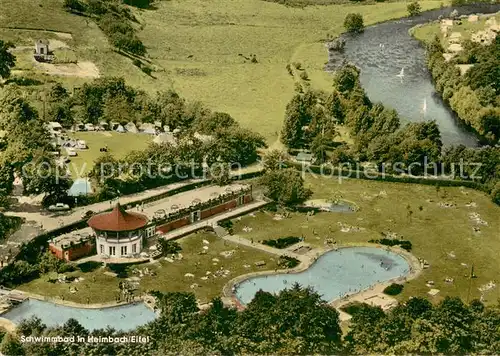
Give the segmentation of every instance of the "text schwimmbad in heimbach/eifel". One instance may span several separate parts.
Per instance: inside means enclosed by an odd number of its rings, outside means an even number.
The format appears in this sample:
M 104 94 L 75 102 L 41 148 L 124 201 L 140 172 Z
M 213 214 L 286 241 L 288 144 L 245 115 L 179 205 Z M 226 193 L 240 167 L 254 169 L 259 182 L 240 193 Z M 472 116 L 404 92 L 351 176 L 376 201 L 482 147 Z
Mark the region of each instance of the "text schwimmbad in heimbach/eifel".
M 151 340 L 149 336 L 137 335 L 122 336 L 118 337 L 108 336 L 94 336 L 90 335 L 84 336 L 55 336 L 51 337 L 43 336 L 26 336 L 22 335 L 20 339 L 21 343 L 42 343 L 46 342 L 51 343 L 77 343 L 79 342 L 86 343 L 147 343 Z

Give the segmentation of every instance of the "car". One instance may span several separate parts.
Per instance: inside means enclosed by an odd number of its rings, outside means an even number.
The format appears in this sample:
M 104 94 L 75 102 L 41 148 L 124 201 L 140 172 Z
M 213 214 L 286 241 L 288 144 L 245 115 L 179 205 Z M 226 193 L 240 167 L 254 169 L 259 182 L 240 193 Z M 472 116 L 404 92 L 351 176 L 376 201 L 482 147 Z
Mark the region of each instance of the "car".
M 81 215 L 81 218 L 84 219 L 88 219 L 94 215 L 95 213 L 93 211 L 89 210 L 90 211 L 87 211 Z
M 63 211 L 68 210 L 70 209 L 69 205 L 62 203 L 57 203 L 54 205 L 52 205 L 48 207 L 48 210 L 53 211 Z

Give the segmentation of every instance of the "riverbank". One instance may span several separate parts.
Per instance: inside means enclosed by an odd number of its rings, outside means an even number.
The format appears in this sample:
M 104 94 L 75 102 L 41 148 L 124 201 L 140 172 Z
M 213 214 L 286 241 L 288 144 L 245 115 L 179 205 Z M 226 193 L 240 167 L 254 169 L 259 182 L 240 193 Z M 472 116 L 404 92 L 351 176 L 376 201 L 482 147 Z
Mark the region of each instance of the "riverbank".
M 460 7 L 450 7 L 423 12 L 418 16 L 391 21 L 387 21 L 373 26 L 367 26 L 362 34 L 344 34 L 340 37 L 347 41 L 343 52 L 328 51 L 328 69 L 334 69 L 345 60 L 349 61 L 361 69 L 360 82 L 372 102 L 381 102 L 386 106 L 395 109 L 404 120 L 416 122 L 436 120 L 440 130 L 444 146 L 463 144 L 468 147 L 476 147 L 478 143 L 477 137 L 460 121 L 444 101 L 436 95 L 432 77 L 426 67 L 426 60 L 425 51 L 420 42 L 408 34 L 408 30 L 418 24 L 424 24 L 450 15 L 454 9 L 458 9 L 459 14 L 467 14 L 481 12 L 487 13 L 499 11 L 500 5 L 488 4 L 480 4 Z M 403 72 L 404 76 L 397 76 Z
M 500 140 L 500 102 L 494 93 L 499 89 L 496 77 L 500 76 L 500 72 L 495 75 L 495 68 L 500 67 L 500 53 L 495 49 L 493 44 L 500 31 L 500 12 L 495 13 L 464 15 L 454 18 L 444 18 L 424 25 L 414 26 L 408 33 L 423 44 L 427 49 L 427 58 L 426 65 L 431 73 L 434 87 L 444 102 L 464 125 L 478 136 L 480 143 L 494 145 Z M 436 37 L 440 42 L 435 42 Z

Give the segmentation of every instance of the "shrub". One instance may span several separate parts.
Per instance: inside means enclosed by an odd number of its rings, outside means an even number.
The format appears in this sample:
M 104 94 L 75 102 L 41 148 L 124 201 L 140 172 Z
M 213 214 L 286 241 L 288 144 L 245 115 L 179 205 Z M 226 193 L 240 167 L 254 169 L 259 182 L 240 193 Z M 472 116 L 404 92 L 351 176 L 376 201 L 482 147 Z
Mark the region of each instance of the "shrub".
M 364 28 L 364 23 L 362 15 L 358 13 L 349 13 L 345 18 L 344 22 L 344 26 L 345 28 L 348 32 L 357 33 L 363 32 Z
M 416 16 L 420 14 L 421 12 L 421 8 L 420 4 L 416 1 L 407 5 L 407 9 L 409 16 Z
M 150 76 L 151 76 L 151 75 L 153 71 L 151 67 L 149 66 L 145 66 L 141 68 L 144 73 Z
M 302 70 L 302 66 L 300 62 L 294 62 L 293 65 L 297 70 Z
M 403 289 L 403 285 L 402 284 L 392 283 L 392 284 L 385 288 L 383 291 L 384 294 L 390 295 L 392 296 L 400 294 Z
M 220 226 L 226 229 L 229 229 L 233 227 L 233 222 L 230 220 L 223 220 L 225 221 L 221 221 L 217 224 Z
M 300 262 L 300 261 L 292 257 L 283 255 L 281 257 L 280 255 L 278 262 L 278 266 L 281 268 L 293 268 L 297 266 Z
M 362 310 L 363 306 L 363 304 L 358 302 L 351 302 L 341 307 L 340 309 L 345 312 L 353 316 L 358 312 Z
M 378 243 L 387 246 L 399 246 L 407 251 L 411 251 L 412 247 L 412 243 L 410 241 L 406 240 L 389 239 L 383 238 L 384 239 L 376 240 L 369 240 L 370 243 Z
M 166 240 L 162 238 L 161 237 L 158 241 L 159 246 L 160 244 L 160 249 L 163 255 L 175 254 L 182 250 L 182 249 L 178 242 L 170 240 Z
M 137 66 L 137 67 L 141 68 L 142 64 L 142 62 L 140 60 L 136 59 L 133 60 L 133 65 Z
M 301 79 L 306 81 L 309 80 L 307 72 L 305 70 L 300 73 L 300 77 Z
M 264 240 L 262 243 L 266 245 L 280 249 L 282 249 L 288 247 L 301 241 L 302 239 L 298 237 L 292 236 L 287 236 L 289 237 L 279 238 L 276 240 Z

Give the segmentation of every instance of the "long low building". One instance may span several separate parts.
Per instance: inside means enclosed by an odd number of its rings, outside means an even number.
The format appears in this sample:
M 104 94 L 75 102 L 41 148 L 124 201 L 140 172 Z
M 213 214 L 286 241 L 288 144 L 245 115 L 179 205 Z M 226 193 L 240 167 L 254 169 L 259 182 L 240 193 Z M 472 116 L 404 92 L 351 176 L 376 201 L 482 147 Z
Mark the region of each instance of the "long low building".
M 174 230 L 230 210 L 249 203 L 253 201 L 251 185 L 241 184 L 233 184 L 225 186 L 209 186 L 174 195 L 153 203 L 146 207 L 140 206 L 127 210 L 118 203 L 112 211 L 95 215 L 87 222 L 93 233 L 89 247 L 80 241 L 82 237 L 74 233 L 60 237 L 51 242 L 50 249 L 57 257 L 70 261 L 96 252 L 102 259 L 111 258 L 125 258 L 138 257 L 143 249 L 147 244 L 147 240 L 155 236 L 167 234 Z

